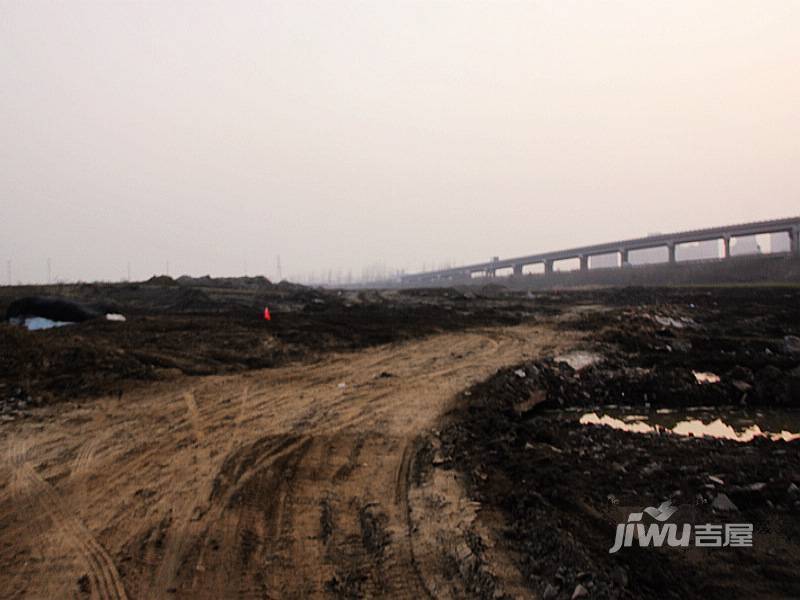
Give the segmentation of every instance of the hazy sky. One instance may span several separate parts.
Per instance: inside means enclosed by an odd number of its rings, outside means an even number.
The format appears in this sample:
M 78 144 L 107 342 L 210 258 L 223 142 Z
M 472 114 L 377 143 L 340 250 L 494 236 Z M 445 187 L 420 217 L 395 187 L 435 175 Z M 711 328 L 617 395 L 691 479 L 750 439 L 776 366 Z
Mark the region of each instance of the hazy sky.
M 354 271 L 376 262 L 411 271 L 445 262 L 473 262 L 646 234 L 800 214 L 800 2 L 771 0 L 459 2 L 298 2 L 44 2 L 0 0 L 0 281 L 10 259 L 14 281 L 43 281 L 49 256 L 54 279 L 121 279 L 129 261 L 136 280 L 164 271 L 169 259 L 171 274 L 240 275 L 246 270 L 275 277 L 275 256 L 280 253 L 284 276 Z

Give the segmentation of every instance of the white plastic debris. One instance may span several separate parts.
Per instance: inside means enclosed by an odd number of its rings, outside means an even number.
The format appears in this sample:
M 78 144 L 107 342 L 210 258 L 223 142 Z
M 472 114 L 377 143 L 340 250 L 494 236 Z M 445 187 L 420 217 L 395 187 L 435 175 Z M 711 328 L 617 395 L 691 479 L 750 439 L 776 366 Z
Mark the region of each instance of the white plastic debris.
M 581 351 L 573 351 L 562 355 L 556 356 L 554 360 L 557 362 L 562 362 L 567 364 L 574 370 L 579 371 L 603 360 L 603 356 L 595 352 Z

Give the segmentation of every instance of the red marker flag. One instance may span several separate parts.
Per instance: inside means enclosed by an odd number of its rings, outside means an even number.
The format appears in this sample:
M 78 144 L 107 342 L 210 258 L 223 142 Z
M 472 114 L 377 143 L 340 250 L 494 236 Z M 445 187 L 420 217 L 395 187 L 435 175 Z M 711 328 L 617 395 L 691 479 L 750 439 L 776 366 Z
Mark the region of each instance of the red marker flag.
M 268 307 L 265 307 L 264 312 L 264 318 L 265 320 L 269 321 L 271 320 L 271 316 Z

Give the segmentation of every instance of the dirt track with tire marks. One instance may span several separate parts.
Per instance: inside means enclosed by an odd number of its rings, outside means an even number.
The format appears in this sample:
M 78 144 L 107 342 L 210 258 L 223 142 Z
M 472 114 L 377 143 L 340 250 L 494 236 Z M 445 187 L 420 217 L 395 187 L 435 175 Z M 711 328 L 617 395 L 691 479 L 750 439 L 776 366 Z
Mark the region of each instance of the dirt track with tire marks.
M 458 392 L 503 366 L 564 348 L 573 340 L 547 323 L 528 325 L 440 334 L 429 338 L 328 357 L 316 364 L 257 371 L 237 376 L 192 378 L 147 386 L 125 396 L 41 409 L 36 420 L 7 424 L 0 433 L 0 451 L 7 459 L 0 472 L 0 593 L 3 597 L 182 598 L 292 598 L 346 596 L 457 597 L 470 589 L 447 569 L 458 542 L 442 531 L 448 517 L 463 519 L 465 499 L 457 482 L 428 482 L 429 489 L 411 493 L 413 464 L 422 439 L 452 405 Z

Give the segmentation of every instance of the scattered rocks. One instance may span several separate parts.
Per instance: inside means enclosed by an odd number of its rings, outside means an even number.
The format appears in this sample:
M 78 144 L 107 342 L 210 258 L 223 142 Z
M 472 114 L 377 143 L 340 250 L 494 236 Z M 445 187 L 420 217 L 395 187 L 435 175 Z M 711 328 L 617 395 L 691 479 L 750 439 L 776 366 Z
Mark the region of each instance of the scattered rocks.
M 683 317 L 675 318 L 659 315 L 653 315 L 652 318 L 654 322 L 663 327 L 666 327 L 678 329 L 683 329 L 687 327 L 696 325 L 693 319 L 688 317 Z
M 81 593 L 85 595 L 89 595 L 92 590 L 91 581 L 87 574 L 83 574 L 77 581 L 78 588 Z
M 732 386 L 739 391 L 745 393 L 752 389 L 752 385 L 744 381 L 738 380 L 734 380 L 730 382 Z
M 33 397 L 22 388 L 17 386 L 10 389 L 7 393 L 8 395 L 4 398 L 0 395 L 0 421 L 12 421 L 19 417 L 23 417 L 28 415 L 27 409 L 41 405 L 41 397 Z M 3 390 L 0 390 L 1 395 Z
M 621 588 L 627 588 L 629 580 L 628 575 L 625 569 L 621 567 L 616 567 L 612 572 L 611 576 L 613 581 Z
M 726 494 L 720 492 L 714 499 L 712 503 L 712 508 L 717 511 L 724 512 L 733 512 L 738 511 L 738 507 L 734 504 Z
M 559 592 L 559 588 L 551 584 L 548 584 L 545 589 L 543 596 L 543 600 L 553 600 L 558 596 Z
M 589 592 L 582 584 L 578 584 L 575 588 L 570 600 L 576 600 L 582 598 L 588 597 Z
M 784 337 L 783 342 L 783 349 L 786 354 L 800 354 L 800 337 L 789 335 Z
M 743 487 L 742 489 L 746 491 L 753 492 L 760 492 L 766 487 L 766 483 L 762 482 L 757 482 Z
M 645 466 L 642 470 L 642 474 L 648 477 L 662 470 L 662 465 L 657 462 L 652 462 Z

